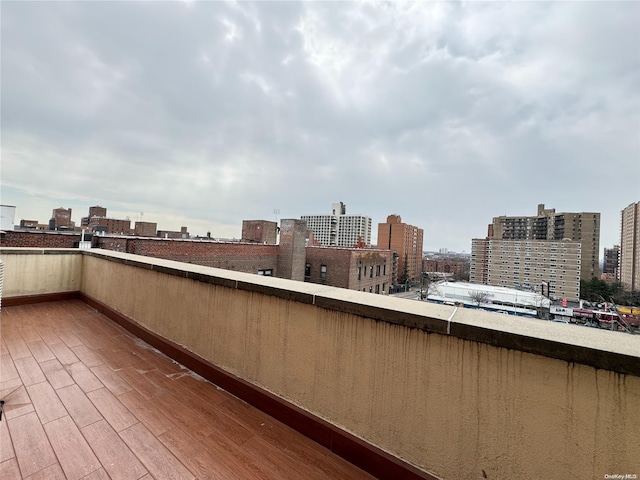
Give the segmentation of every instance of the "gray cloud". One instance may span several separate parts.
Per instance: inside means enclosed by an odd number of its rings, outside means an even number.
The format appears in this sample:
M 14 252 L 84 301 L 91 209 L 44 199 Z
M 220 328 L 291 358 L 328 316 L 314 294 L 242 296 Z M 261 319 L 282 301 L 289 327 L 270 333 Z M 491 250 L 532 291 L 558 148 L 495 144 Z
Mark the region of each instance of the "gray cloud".
M 602 246 L 617 243 L 619 210 L 638 199 L 640 171 L 640 59 L 638 55 L 640 4 L 629 2 L 484 3 L 188 2 L 4 2 L 2 8 L 2 165 L 3 203 L 17 204 L 19 218 L 45 218 L 53 207 L 71 205 L 79 218 L 91 204 L 104 204 L 116 215 L 145 211 L 145 218 L 172 229 L 186 223 L 192 232 L 237 237 L 243 218 L 273 218 L 273 208 L 280 208 L 282 218 L 329 211 L 331 202 L 343 200 L 351 213 L 371 214 L 376 224 L 392 212 L 425 229 L 425 247 L 470 251 L 470 238 L 483 235 L 493 215 L 533 213 L 538 202 L 562 210 L 602 211 Z

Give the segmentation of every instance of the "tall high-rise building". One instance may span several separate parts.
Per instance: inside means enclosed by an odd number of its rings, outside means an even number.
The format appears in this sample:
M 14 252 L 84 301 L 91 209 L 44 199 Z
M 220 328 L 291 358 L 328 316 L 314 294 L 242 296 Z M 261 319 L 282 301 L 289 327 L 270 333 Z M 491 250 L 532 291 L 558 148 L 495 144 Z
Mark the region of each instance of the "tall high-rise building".
M 535 240 L 507 240 L 492 238 L 472 239 L 470 282 L 498 286 L 531 289 L 553 299 L 565 298 L 569 300 L 578 300 L 580 291 L 581 243 L 573 241 Z
M 623 209 L 621 213 L 621 232 L 620 255 L 620 280 L 624 287 L 633 291 L 640 291 L 640 202 L 636 202 Z
M 320 245 L 331 246 L 351 247 L 359 243 L 359 240 L 368 246 L 371 244 L 371 232 L 372 222 L 370 216 L 360 215 L 346 215 L 346 205 L 341 202 L 332 204 L 332 213 L 321 215 L 302 215 L 301 219 L 307 221 L 307 228 L 313 231 L 313 235 L 315 239 Z
M 545 204 L 538 204 L 537 216 L 503 216 L 495 217 L 490 225 L 488 238 L 508 240 L 550 240 L 559 241 L 568 240 L 581 242 L 581 279 L 586 281 L 599 276 L 599 250 L 600 228 L 600 213 L 588 212 L 571 213 L 567 212 L 555 212 L 555 209 L 545 209 Z
M 400 215 L 388 215 L 386 223 L 379 223 L 378 230 L 377 248 L 393 250 L 398 253 L 398 259 L 397 278 L 393 278 L 394 282 L 418 279 L 422 272 L 423 229 L 402 222 Z M 405 269 L 409 278 L 403 279 Z
M 604 248 L 603 273 L 609 278 L 619 280 L 619 276 L 620 246 L 615 244 L 612 248 Z

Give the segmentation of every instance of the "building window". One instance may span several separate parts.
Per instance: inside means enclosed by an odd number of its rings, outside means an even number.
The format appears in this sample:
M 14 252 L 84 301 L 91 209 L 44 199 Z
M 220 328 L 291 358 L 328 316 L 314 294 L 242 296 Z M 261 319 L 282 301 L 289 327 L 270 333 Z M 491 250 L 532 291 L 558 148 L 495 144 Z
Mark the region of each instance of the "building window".
M 258 270 L 258 275 L 268 276 L 272 276 L 273 272 L 272 273 L 272 269 L 262 269 Z
M 327 266 L 325 265 L 321 265 L 320 270 L 320 278 L 322 279 L 326 279 L 327 270 Z
M 360 280 L 361 280 L 361 267 L 359 266 L 357 270 L 357 279 Z
M 386 275 L 386 261 L 383 265 L 383 275 Z
M 380 286 L 378 283 L 375 287 L 375 293 L 378 294 L 380 293 Z
M 305 277 L 310 277 L 311 275 L 311 265 L 310 263 L 306 263 L 305 268 Z
M 369 268 L 370 272 L 370 278 L 373 278 L 373 266 L 372 264 Z
M 380 275 L 381 270 L 381 266 L 379 265 L 377 265 L 376 268 L 376 276 L 379 277 Z
M 382 293 L 385 294 L 386 292 L 386 283 L 383 283 L 382 286 Z

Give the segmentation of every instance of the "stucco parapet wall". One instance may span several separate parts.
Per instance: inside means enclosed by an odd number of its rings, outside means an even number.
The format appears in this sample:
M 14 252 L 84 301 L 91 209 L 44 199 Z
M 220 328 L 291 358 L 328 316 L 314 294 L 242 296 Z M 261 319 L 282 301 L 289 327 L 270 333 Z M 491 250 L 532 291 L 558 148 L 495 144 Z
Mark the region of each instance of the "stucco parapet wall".
M 640 376 L 640 336 L 573 325 L 506 315 L 404 299 L 277 278 L 269 277 L 106 250 L 51 249 L 31 248 L 0 248 L 0 253 L 37 254 L 75 253 L 100 258 L 111 261 L 225 287 L 268 295 L 367 318 L 509 349 L 521 351 L 625 374 Z

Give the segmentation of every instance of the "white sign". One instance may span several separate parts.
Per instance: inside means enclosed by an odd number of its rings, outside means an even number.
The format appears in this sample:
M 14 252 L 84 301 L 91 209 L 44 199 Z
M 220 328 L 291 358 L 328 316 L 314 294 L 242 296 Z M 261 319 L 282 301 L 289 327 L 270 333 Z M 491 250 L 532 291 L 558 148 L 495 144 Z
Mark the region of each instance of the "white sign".
M 550 309 L 550 313 L 553 314 L 567 316 L 573 316 L 573 310 L 574 309 L 570 308 L 555 306 L 551 306 Z

